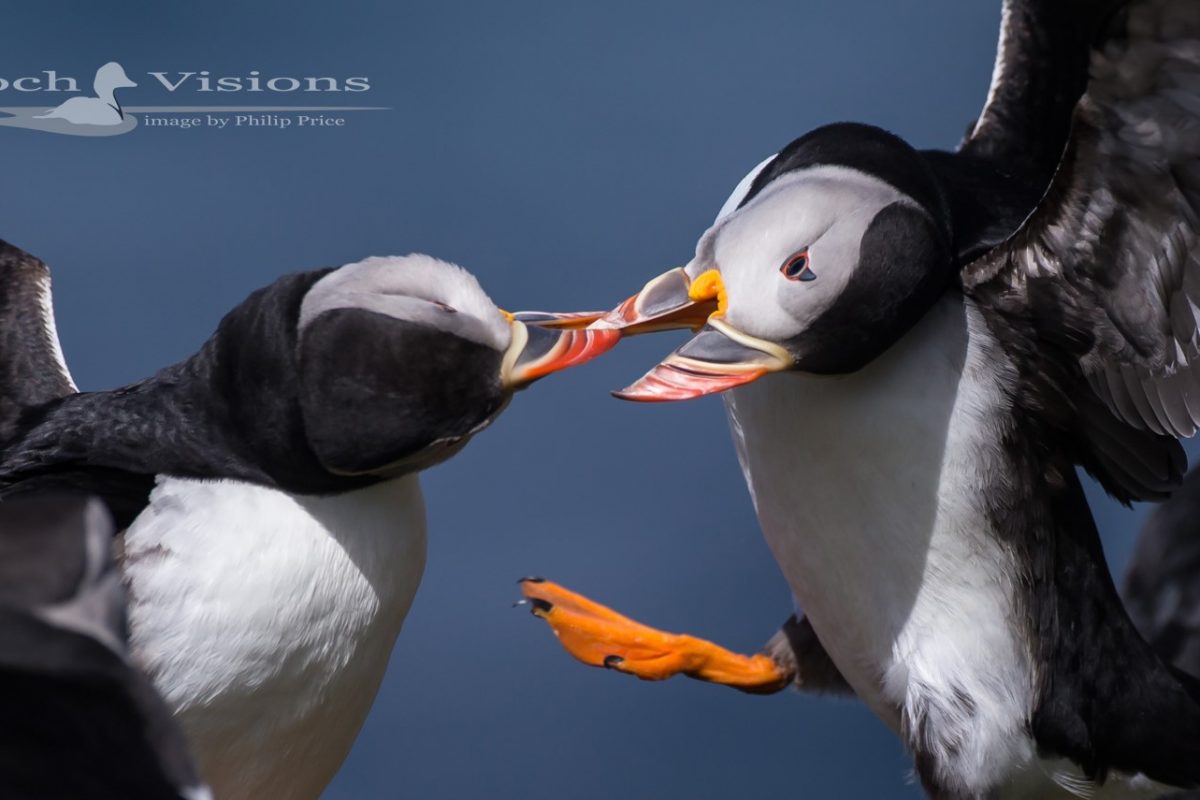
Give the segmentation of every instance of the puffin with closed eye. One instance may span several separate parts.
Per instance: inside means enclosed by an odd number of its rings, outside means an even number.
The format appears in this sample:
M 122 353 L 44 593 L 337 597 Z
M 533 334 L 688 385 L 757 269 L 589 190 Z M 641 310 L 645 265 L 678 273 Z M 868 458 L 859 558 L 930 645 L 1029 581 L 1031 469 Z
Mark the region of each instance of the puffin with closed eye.
M 183 726 L 214 795 L 222 798 L 317 797 L 342 763 L 374 699 L 424 568 L 426 526 L 418 473 L 453 456 L 497 417 L 517 390 L 544 375 L 583 362 L 613 345 L 619 333 L 570 329 L 583 319 L 532 313 L 533 325 L 496 308 L 469 272 L 425 255 L 383 258 L 285 276 L 232 309 L 197 353 L 143 381 L 112 391 L 77 392 L 61 356 L 51 310 L 49 272 L 40 260 L 0 242 L 0 501 L 52 491 L 97 495 L 111 508 L 122 535 L 120 565 L 128 589 L 131 649 Z
M 875 126 L 836 123 L 805 134 L 759 165 L 735 189 L 685 267 L 666 272 L 595 325 L 627 333 L 694 326 L 696 335 L 618 397 L 668 402 L 723 391 L 738 456 L 767 541 L 801 609 L 761 654 L 741 656 L 694 637 L 657 632 L 548 581 L 526 580 L 523 592 L 570 652 L 585 662 L 657 680 L 680 673 L 761 693 L 789 686 L 855 694 L 906 743 L 925 791 L 934 798 L 1146 797 L 1200 784 L 1200 681 L 1167 663 L 1136 630 L 1114 586 L 1075 467 L 1082 466 L 1120 501 L 1163 499 L 1178 485 L 1186 461 L 1178 441 L 1200 422 L 1200 7 L 1194 0 L 1006 0 L 993 82 L 983 111 L 955 152 L 921 151 Z

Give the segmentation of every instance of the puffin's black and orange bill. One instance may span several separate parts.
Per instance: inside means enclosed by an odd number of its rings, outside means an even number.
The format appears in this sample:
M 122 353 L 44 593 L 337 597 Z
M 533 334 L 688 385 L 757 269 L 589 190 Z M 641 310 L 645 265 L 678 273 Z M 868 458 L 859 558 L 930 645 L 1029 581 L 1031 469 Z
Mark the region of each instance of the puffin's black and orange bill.
M 793 360 L 783 347 L 741 332 L 722 321 L 729 300 L 718 270 L 708 270 L 692 280 L 683 267 L 664 273 L 648 283 L 644 288 L 594 324 L 592 329 L 615 329 L 626 335 L 687 327 L 697 331 L 697 335 L 631 386 L 614 393 L 618 398 L 646 402 L 663 402 L 687 399 L 723 391 L 751 382 L 766 374 L 791 368 Z
M 790 369 L 794 360 L 783 347 L 745 334 L 713 316 L 700 332 L 632 385 L 613 394 L 618 398 L 643 402 L 665 402 L 689 399 L 720 392 L 749 383 L 769 373 Z
M 773 693 L 785 688 L 794 676 L 765 654 L 740 655 L 705 640 L 686 635 L 666 633 L 643 625 L 583 596 L 540 578 L 526 578 L 521 581 L 522 592 L 533 613 L 548 623 L 564 648 L 574 657 L 586 664 L 632 674 L 644 680 L 662 680 L 680 674 L 704 681 L 733 687 L 751 693 Z
M 512 340 L 502 362 L 501 379 L 505 386 L 514 389 L 521 388 L 546 375 L 584 363 L 612 349 L 622 337 L 618 331 L 587 328 L 602 314 L 589 312 L 562 314 L 543 312 L 521 312 L 510 316 Z
M 618 330 L 624 335 L 635 335 L 651 332 L 686 328 L 696 330 L 703 326 L 710 316 L 718 310 L 718 295 L 714 292 L 706 291 L 700 280 L 693 281 L 682 266 L 659 275 L 646 284 L 641 291 L 627 299 L 596 322 L 593 328 Z
M 531 330 L 546 329 L 592 335 L 596 338 L 586 341 L 567 340 L 560 351 L 569 363 L 551 367 L 548 371 L 581 363 L 612 348 L 621 337 L 688 327 L 698 334 L 632 385 L 613 394 L 619 398 L 645 402 L 664 402 L 688 399 L 723 391 L 749 383 L 767 374 L 792 368 L 794 361 L 784 347 L 745 333 L 722 321 L 728 301 L 720 273 L 713 268 L 692 279 L 683 267 L 667 271 L 647 283 L 643 289 L 609 312 L 576 312 L 572 313 L 522 312 L 513 316 L 514 322 L 528 324 Z M 538 361 L 536 376 L 546 373 Z
M 609 312 L 599 311 L 577 312 L 518 311 L 511 314 L 512 319 L 527 325 L 559 330 L 573 330 L 584 329 L 606 316 Z
M 692 281 L 681 267 L 663 274 L 648 283 L 644 289 L 609 312 L 551 312 L 537 311 L 505 312 L 513 331 L 513 341 L 504 359 L 502 381 L 510 388 L 520 388 L 549 373 L 585 362 L 612 349 L 623 336 L 677 328 L 699 328 L 716 309 L 715 295 L 697 300 L 691 296 Z

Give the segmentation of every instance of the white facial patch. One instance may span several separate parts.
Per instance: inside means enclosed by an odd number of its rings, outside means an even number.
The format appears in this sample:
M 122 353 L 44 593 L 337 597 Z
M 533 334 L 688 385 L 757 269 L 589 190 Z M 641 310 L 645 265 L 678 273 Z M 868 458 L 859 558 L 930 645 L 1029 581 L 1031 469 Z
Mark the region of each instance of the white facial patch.
M 880 179 L 850 168 L 825 165 L 809 168 L 779 177 L 741 209 L 723 213 L 698 244 L 696 260 L 687 268 L 693 276 L 713 267 L 719 270 L 729 298 L 726 322 L 755 337 L 781 342 L 801 333 L 831 306 L 848 284 L 858 264 L 863 235 L 880 210 L 898 201 L 918 207 L 911 198 Z M 779 269 L 792 255 L 807 249 L 809 267 L 817 277 L 810 281 L 787 280 Z
M 301 329 L 322 313 L 341 308 L 362 309 L 406 321 L 421 323 L 501 351 L 506 349 L 511 338 L 511 329 L 507 320 L 482 289 L 474 276 L 459 266 L 422 254 L 412 254 L 405 256 L 373 257 L 340 267 L 319 280 L 307 293 L 301 307 L 299 325 Z

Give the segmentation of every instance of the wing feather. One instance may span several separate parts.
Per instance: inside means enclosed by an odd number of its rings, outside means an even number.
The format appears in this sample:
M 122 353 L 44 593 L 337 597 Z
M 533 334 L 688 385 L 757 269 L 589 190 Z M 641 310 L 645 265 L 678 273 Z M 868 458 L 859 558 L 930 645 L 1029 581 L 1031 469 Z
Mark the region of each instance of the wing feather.
M 63 358 L 54 318 L 49 270 L 44 263 L 14 246 L 0 240 L 0 442 L 11 434 L 12 426 L 22 410 L 75 392 L 76 388 Z
M 1200 371 L 1192 369 L 1179 373 L 1182 380 L 1180 390 L 1188 409 L 1190 418 L 1195 419 L 1200 412 Z
M 1013 236 L 963 269 L 963 287 L 984 307 L 1026 319 L 1031 335 L 1066 359 L 1073 359 L 1087 382 L 1118 419 L 1160 435 L 1192 436 L 1200 421 L 1200 263 L 1200 4 L 1190 0 L 1143 0 L 1127 3 L 1105 38 L 1092 48 L 1088 87 L 1075 106 L 1068 145 L 1042 202 Z
M 1040 186 L 1048 182 L 1059 161 L 1068 132 L 1072 108 L 1085 87 L 1088 75 L 1087 45 L 1122 0 L 1003 0 L 999 37 L 991 82 L 984 106 L 961 147 L 963 153 L 995 159 L 1011 167 L 1015 164 L 1038 178 Z

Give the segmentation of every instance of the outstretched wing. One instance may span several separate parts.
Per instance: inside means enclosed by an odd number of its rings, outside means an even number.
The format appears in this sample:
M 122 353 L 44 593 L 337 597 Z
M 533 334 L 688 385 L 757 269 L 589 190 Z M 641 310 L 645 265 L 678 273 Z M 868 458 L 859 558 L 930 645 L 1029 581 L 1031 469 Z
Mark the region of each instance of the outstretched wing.
M 52 303 L 50 272 L 44 263 L 13 245 L 0 240 L 0 441 L 10 438 L 16 421 L 22 410 L 75 392 L 76 388 L 63 359 L 55 325 Z
M 1008 173 L 1019 172 L 1045 187 L 1057 167 L 1070 129 L 1072 110 L 1087 86 L 1090 47 L 1123 0 L 1004 0 L 996 56 L 991 83 L 983 111 L 969 130 L 959 152 L 1004 164 Z
M 1010 238 L 963 268 L 963 288 L 996 320 L 1024 333 L 1024 348 L 1053 353 L 1065 373 L 1079 374 L 1115 419 L 1108 423 L 1089 411 L 1088 435 L 1107 426 L 1109 438 L 1130 436 L 1110 423 L 1164 437 L 1191 436 L 1200 423 L 1200 3 L 1192 0 L 1137 0 L 1121 5 L 1089 47 L 1089 82 L 1070 117 L 1070 133 L 1052 181 L 1037 208 Z M 990 148 L 1010 139 L 999 112 L 986 111 L 976 129 L 982 148 L 987 137 L 995 137 Z M 1070 395 L 1081 388 L 1054 376 L 1057 390 Z M 1096 399 L 1071 397 L 1076 406 L 1087 409 Z M 1136 470 L 1138 465 L 1112 463 L 1109 471 Z M 1164 474 L 1172 470 L 1153 464 L 1148 469 Z

